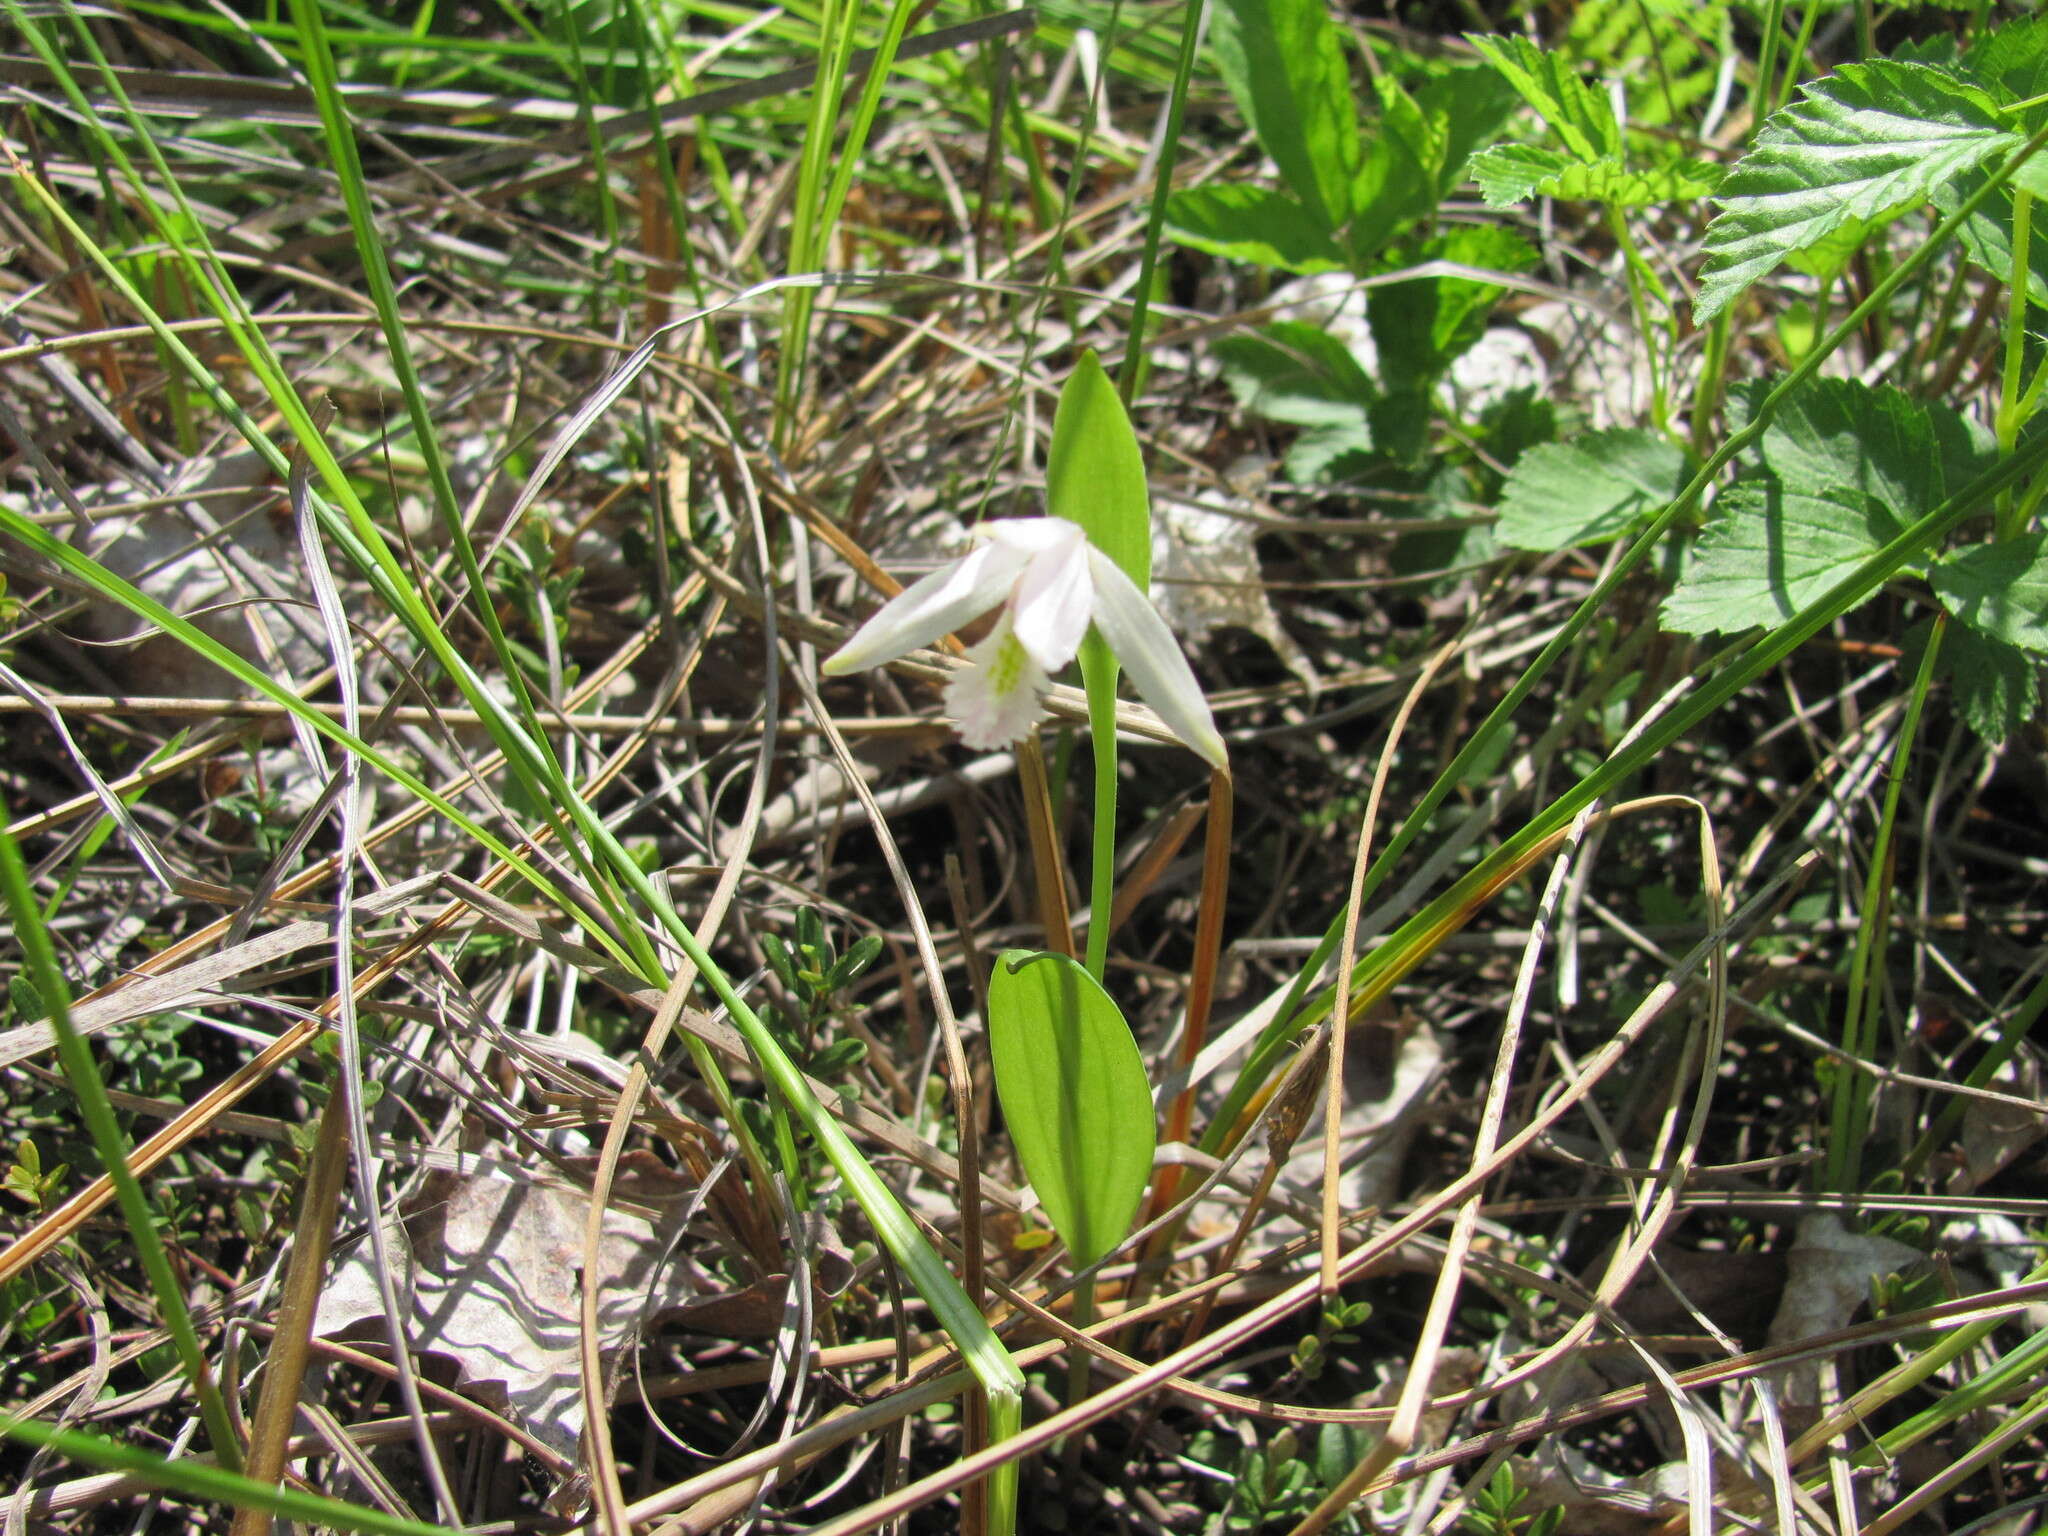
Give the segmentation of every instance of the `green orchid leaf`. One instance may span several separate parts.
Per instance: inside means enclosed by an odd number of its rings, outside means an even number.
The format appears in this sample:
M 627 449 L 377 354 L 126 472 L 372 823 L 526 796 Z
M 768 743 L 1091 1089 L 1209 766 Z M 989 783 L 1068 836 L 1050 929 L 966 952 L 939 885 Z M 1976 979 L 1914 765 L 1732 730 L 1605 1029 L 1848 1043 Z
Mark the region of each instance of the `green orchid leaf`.
M 1115 561 L 1142 591 L 1148 591 L 1151 560 L 1150 507 L 1141 450 L 1116 388 L 1093 351 L 1086 351 L 1064 387 L 1056 410 L 1047 473 L 1047 511 L 1082 526 L 1092 543 Z
M 1706 232 L 1707 253 L 1696 310 L 1700 325 L 1717 316 L 1740 292 L 1778 266 L 1791 253 L 1815 246 L 1854 221 L 1875 221 L 1922 203 L 1939 187 L 2021 144 L 1986 93 L 1934 67 L 1881 60 L 1847 66 L 1804 87 L 1804 99 L 1773 115 L 1723 183 L 1717 198 L 1722 210 Z
M 1020 1164 L 1077 1266 L 1086 1267 L 1107 1254 L 1126 1236 L 1150 1173 L 1156 1138 L 1151 1092 L 1135 1039 L 1114 1002 L 1084 967 L 1064 956 L 1012 949 L 998 958 L 988 993 L 989 1034 L 996 1086 Z

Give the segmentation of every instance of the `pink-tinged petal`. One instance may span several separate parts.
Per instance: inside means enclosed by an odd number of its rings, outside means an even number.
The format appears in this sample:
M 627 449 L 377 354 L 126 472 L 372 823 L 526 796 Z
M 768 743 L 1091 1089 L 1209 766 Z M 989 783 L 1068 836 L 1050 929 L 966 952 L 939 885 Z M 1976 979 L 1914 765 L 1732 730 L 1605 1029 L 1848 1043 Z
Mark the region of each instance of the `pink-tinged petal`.
M 1025 558 L 1010 549 L 992 544 L 983 546 L 918 580 L 873 615 L 845 645 L 822 665 L 824 673 L 836 675 L 878 666 L 927 645 L 998 605 L 1008 595 L 1023 567 Z
M 1073 659 L 1090 624 L 1093 602 L 1092 579 L 1085 536 L 1077 526 L 1069 524 L 1073 535 L 1032 558 L 1018 581 L 1009 608 L 1019 640 L 1047 673 L 1055 673 Z
M 1017 637 L 1006 615 L 994 631 L 968 652 L 969 667 L 956 673 L 945 687 L 944 704 L 964 744 L 978 750 L 998 750 L 1029 734 L 1043 715 L 1043 699 L 1052 684 Z
M 1095 593 L 1094 621 L 1101 635 L 1130 676 L 1141 697 L 1184 743 L 1216 768 L 1226 765 L 1227 753 L 1202 690 L 1173 635 L 1150 601 L 1109 557 L 1091 546 L 1088 550 Z

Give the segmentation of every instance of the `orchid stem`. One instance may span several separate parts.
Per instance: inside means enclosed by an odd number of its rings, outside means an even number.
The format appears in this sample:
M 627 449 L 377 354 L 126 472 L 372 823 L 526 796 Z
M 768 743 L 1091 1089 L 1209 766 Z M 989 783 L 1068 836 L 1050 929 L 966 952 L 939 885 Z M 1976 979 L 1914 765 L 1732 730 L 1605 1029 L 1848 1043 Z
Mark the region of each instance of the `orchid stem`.
M 1088 703 L 1095 786 L 1090 902 L 1085 967 L 1098 984 L 1104 980 L 1113 905 L 1117 771 L 1115 724 L 1118 660 L 1100 636 L 1091 632 L 1081 647 L 1079 655 Z

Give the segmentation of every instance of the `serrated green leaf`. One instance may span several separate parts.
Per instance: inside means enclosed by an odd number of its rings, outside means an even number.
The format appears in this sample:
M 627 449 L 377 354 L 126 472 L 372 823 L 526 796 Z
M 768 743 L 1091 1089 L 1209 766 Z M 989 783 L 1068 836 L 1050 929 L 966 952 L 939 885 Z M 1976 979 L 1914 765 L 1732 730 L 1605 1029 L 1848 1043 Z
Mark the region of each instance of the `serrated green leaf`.
M 1954 65 L 1956 74 L 1981 87 L 2004 105 L 2033 100 L 2048 93 L 2048 17 L 2037 15 L 2010 22 L 1977 38 Z M 2038 126 L 2044 107 L 2037 106 L 2020 115 L 2015 124 L 2025 133 Z
M 1846 379 L 1815 379 L 1794 393 L 1776 412 L 1758 448 L 1765 465 L 1788 490 L 1812 497 L 1836 495 L 1845 490 L 1874 498 L 1900 521 L 1912 521 L 1939 502 L 1945 493 L 1945 475 L 1927 406 L 1890 386 L 1872 386 Z
M 1954 707 L 1980 739 L 1997 746 L 2032 719 L 2038 706 L 2038 659 L 2012 645 L 1983 633 L 1967 624 L 1953 624 L 1946 633 L 1938 663 L 1949 683 Z M 1908 645 L 1906 667 L 1913 667 L 1920 646 Z M 1919 645 L 1924 646 L 1928 625 L 1918 626 Z
M 1940 185 L 2018 146 L 2020 138 L 2004 127 L 1987 93 L 1928 66 L 1881 61 L 1849 65 L 1804 87 L 1804 99 L 1773 115 L 1758 135 L 1755 146 L 1730 172 L 1717 195 L 1722 211 L 1709 227 L 1696 314 L 1702 325 L 1726 308 L 1737 294 L 1781 263 L 1789 253 L 1813 247 L 1853 220 L 1876 220 L 1921 203 Z
M 1168 203 L 1168 222 L 1174 238 L 1184 245 L 1231 260 L 1304 274 L 1343 270 L 1349 265 L 1346 253 L 1319 225 L 1298 200 L 1283 192 L 1243 184 L 1194 188 L 1176 193 Z
M 1151 564 L 1150 508 L 1142 455 L 1127 414 L 1113 384 L 1092 350 L 1085 350 L 1063 389 L 1056 409 L 1047 466 L 1047 511 L 1081 525 L 1092 542 L 1124 570 L 1141 592 L 1148 590 Z
M 1115 1004 L 1081 965 L 1064 956 L 1011 949 L 998 959 L 991 979 L 988 1002 L 990 1048 L 998 1094 L 1020 1164 L 1077 1266 L 1090 1265 L 1114 1248 L 1128 1232 L 1150 1172 L 1156 1137 L 1150 1089 L 1137 1045 Z
M 1436 201 L 1440 201 L 1465 180 L 1468 159 L 1498 134 L 1514 110 L 1518 99 L 1513 87 L 1494 69 L 1480 62 L 1449 69 L 1411 90 L 1415 100 L 1425 114 L 1444 125 L 1441 162 L 1437 169 Z
M 1967 258 L 2005 285 L 2012 282 L 2011 246 L 2016 202 L 2009 188 L 1998 190 L 1965 221 L 1958 232 L 1958 244 Z M 2028 249 L 2028 294 L 2033 303 L 2048 307 L 2048 203 L 2035 200 Z M 1931 200 L 1936 210 L 1945 216 L 1952 214 L 1979 189 L 1987 175 L 1981 171 L 1972 171 L 1936 189 Z
M 1467 172 L 1489 207 L 1506 208 L 1538 195 L 1548 195 L 1568 168 L 1582 163 L 1561 151 L 1527 144 L 1501 144 L 1479 152 L 1472 157 Z
M 1934 590 L 1950 613 L 1980 633 L 2037 654 L 2048 654 L 2048 565 L 2043 562 L 2044 544 L 2048 544 L 2048 530 L 2005 541 L 1973 545 L 1950 553 L 1935 562 L 1929 575 Z
M 1334 233 L 1350 215 L 1350 189 L 1360 164 L 1358 117 L 1342 35 L 1320 0 L 1220 0 L 1212 14 L 1211 41 L 1226 83 L 1261 146 L 1275 162 L 1286 185 L 1325 233 Z
M 1766 479 L 1739 483 L 1723 493 L 1678 584 L 1661 608 L 1666 627 L 1690 634 L 1734 633 L 1753 627 L 1774 628 L 1820 596 L 1897 532 L 1897 524 L 1879 507 L 1846 489 L 1840 498 L 1803 494 Z
M 1607 99 L 1588 86 L 1572 61 L 1559 54 L 1545 51 L 1523 37 L 1468 34 L 1467 40 L 1502 74 L 1559 138 L 1571 156 L 1583 162 L 1621 161 L 1624 151 L 1622 130 Z
M 1378 391 L 1347 346 L 1335 336 L 1307 322 L 1280 321 L 1252 334 L 1226 338 L 1215 346 L 1226 382 L 1244 409 L 1273 421 L 1304 426 L 1339 425 L 1358 421 Z
M 1658 167 L 1633 171 L 1617 161 L 1580 162 L 1558 152 L 1527 145 L 1500 145 L 1473 155 L 1468 172 L 1490 207 L 1506 207 L 1537 195 L 1596 202 L 1624 209 L 1693 201 L 1713 194 L 1722 181 L 1722 169 L 1698 160 L 1680 159 Z
M 1547 443 L 1531 448 L 1516 462 L 1503 488 L 1495 534 L 1501 543 L 1517 548 L 1546 551 L 1602 543 L 1669 503 L 1684 485 L 1688 471 L 1685 455 L 1666 439 L 1642 428 L 1593 433 L 1569 443 Z

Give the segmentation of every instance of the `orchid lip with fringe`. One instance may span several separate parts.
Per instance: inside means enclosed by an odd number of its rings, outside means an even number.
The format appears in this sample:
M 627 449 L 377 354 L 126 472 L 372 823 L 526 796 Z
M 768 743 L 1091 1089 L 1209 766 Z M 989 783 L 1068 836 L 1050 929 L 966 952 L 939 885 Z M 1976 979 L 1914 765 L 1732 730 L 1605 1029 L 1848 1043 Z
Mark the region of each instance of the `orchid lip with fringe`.
M 1026 735 L 1041 720 L 1052 677 L 1074 659 L 1091 623 L 1131 677 L 1139 694 L 1180 740 L 1213 766 L 1222 767 L 1228 756 L 1198 681 L 1156 607 L 1115 562 L 1089 542 L 1082 527 L 1064 518 L 996 519 L 975 530 L 981 542 L 971 553 L 917 581 L 880 609 L 823 667 L 834 675 L 876 667 L 929 644 L 994 608 L 1003 610 L 993 630 L 967 653 L 969 664 L 947 684 L 944 701 L 964 743 L 979 750 L 996 750 Z

